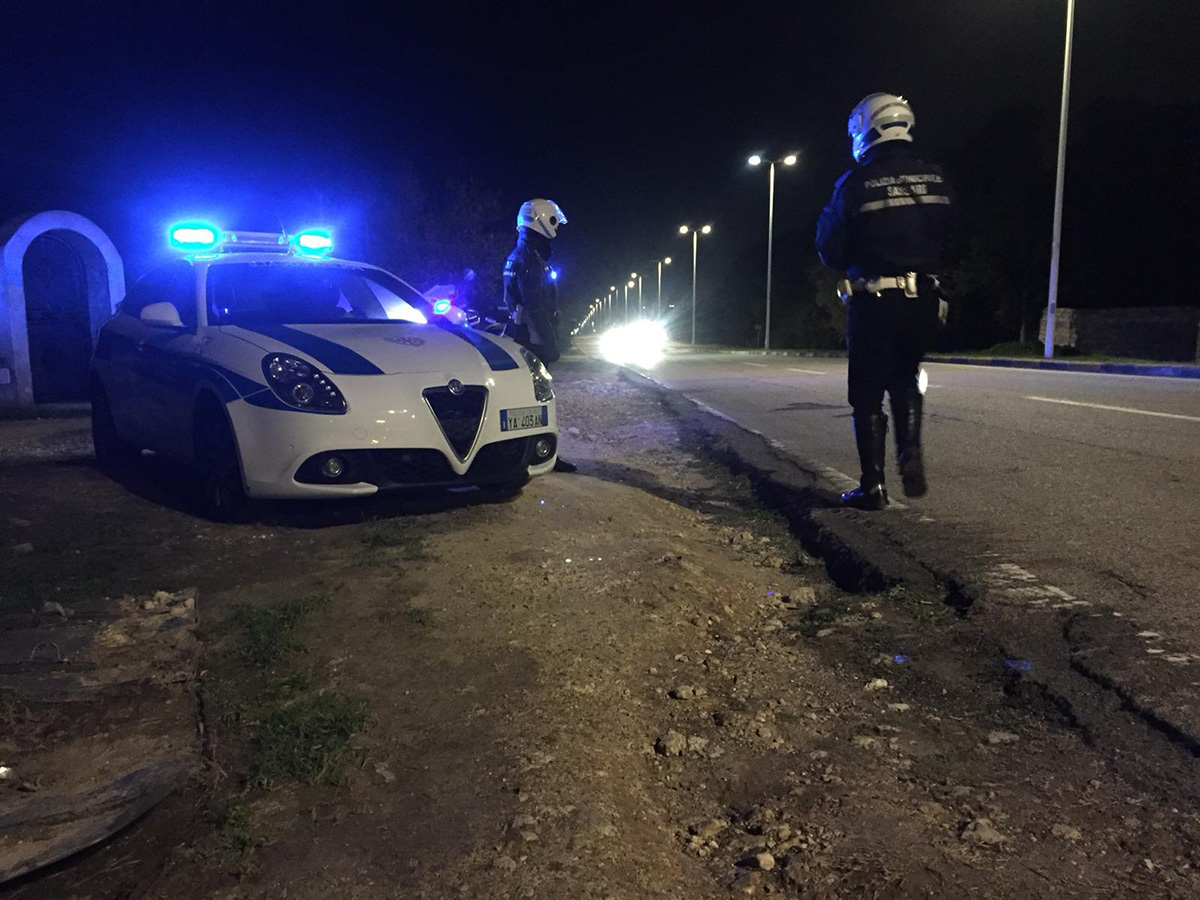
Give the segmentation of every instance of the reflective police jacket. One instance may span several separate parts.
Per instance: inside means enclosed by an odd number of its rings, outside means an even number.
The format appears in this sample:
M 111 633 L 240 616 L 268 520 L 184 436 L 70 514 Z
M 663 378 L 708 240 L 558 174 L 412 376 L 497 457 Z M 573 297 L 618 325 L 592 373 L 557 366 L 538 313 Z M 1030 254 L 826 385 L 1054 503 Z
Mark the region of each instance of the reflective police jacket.
M 550 240 L 542 235 L 522 230 L 517 245 L 506 259 L 503 274 L 505 303 L 511 313 L 520 307 L 528 312 L 552 315 L 557 311 L 557 291 L 552 275 L 552 270 L 547 261 L 550 255 Z
M 859 164 L 844 174 L 836 183 L 832 197 L 819 218 L 816 245 L 824 264 L 846 272 L 849 278 L 892 276 L 912 271 L 925 274 L 937 274 L 950 262 L 958 243 L 958 200 L 940 168 L 922 160 L 910 142 L 890 141 L 868 149 Z

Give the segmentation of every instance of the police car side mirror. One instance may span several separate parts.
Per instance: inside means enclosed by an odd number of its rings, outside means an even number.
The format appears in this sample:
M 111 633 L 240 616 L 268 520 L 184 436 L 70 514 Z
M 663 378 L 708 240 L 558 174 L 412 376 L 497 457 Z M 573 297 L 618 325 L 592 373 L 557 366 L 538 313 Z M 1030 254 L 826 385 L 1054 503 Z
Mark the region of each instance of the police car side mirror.
M 142 309 L 139 317 L 141 322 L 148 325 L 158 327 L 180 328 L 184 327 L 177 309 L 172 303 L 164 301 L 148 304 Z

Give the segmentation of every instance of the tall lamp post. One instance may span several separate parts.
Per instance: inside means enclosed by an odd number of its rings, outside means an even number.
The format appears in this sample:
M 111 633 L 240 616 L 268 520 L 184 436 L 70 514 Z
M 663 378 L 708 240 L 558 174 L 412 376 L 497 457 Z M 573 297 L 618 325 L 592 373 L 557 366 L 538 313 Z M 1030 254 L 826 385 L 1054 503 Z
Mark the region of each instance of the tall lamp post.
M 642 296 L 642 276 L 635 272 L 630 273 L 631 284 L 636 279 L 638 291 L 638 318 L 642 316 L 644 310 Z
M 773 248 L 773 230 L 775 183 L 775 169 L 777 162 L 789 167 L 796 165 L 798 154 L 792 153 L 780 159 L 768 160 L 769 168 L 768 238 L 766 288 L 766 301 L 764 335 L 764 349 L 770 349 L 771 295 Z M 765 162 L 760 155 L 756 154 L 749 157 L 748 161 L 749 165 L 756 167 Z
M 698 239 L 701 234 L 706 235 L 712 233 L 712 224 L 707 224 L 699 228 L 688 225 L 680 225 L 679 233 L 685 236 L 690 233 L 693 239 L 692 294 L 691 339 L 690 343 L 695 346 L 696 340 L 696 281 L 697 267 Z
M 1067 0 L 1067 14 L 1060 119 L 1052 241 L 1052 249 L 1044 351 L 1045 358 L 1053 358 L 1055 318 L 1057 302 L 1061 232 L 1068 121 L 1070 78 L 1075 4 L 1074 0 Z
M 613 285 L 610 286 L 609 307 L 609 318 L 608 323 L 610 328 L 615 317 L 615 301 L 617 297 L 617 287 Z
M 635 282 L 631 280 L 624 285 L 624 322 L 628 324 L 629 290 L 630 288 L 634 287 Z
M 673 260 L 669 256 L 657 261 L 657 273 L 658 279 L 657 288 L 656 311 L 656 318 L 661 319 L 662 313 L 662 307 L 661 303 L 662 297 L 662 269 L 664 265 L 670 265 Z

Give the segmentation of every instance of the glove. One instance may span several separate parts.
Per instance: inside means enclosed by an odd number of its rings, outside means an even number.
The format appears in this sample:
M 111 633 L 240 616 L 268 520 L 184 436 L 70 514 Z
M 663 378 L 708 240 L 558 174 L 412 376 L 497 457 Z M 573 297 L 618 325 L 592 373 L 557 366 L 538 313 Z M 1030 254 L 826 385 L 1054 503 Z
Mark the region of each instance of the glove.
M 939 297 L 938 304 L 938 317 L 940 325 L 944 327 L 947 323 L 949 311 L 949 304 L 946 299 Z

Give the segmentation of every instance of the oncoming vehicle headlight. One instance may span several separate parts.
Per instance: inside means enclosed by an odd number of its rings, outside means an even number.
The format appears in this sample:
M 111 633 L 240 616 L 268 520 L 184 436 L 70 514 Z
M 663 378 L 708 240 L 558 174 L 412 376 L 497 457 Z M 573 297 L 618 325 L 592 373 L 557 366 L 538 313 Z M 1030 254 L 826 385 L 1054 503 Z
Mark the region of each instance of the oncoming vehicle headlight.
M 535 397 L 538 402 L 548 402 L 554 399 L 552 384 L 552 377 L 544 365 L 538 357 L 526 348 L 520 347 L 520 353 L 529 368 L 532 375 Z
M 328 414 L 345 414 L 347 403 L 338 388 L 312 365 L 299 358 L 285 354 L 277 353 L 266 356 L 261 365 L 268 384 L 279 399 L 292 408 Z
M 601 355 L 608 361 L 617 365 L 631 365 L 643 368 L 654 368 L 663 358 L 668 342 L 667 333 L 661 323 L 648 320 L 641 320 L 610 329 L 601 336 L 599 347 Z

